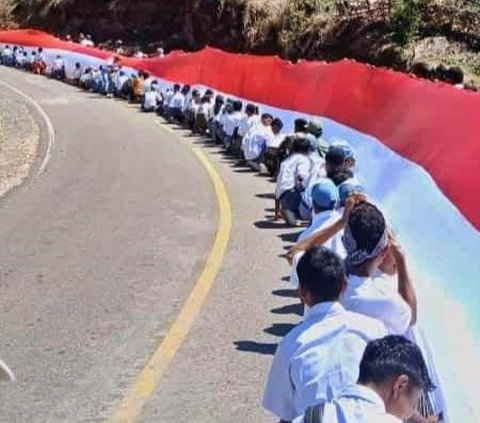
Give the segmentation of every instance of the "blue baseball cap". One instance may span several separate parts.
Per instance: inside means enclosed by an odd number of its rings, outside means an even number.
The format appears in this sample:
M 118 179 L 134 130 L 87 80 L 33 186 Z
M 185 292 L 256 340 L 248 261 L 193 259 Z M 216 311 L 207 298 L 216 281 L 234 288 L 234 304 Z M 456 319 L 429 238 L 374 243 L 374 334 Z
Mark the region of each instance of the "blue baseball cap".
M 365 194 L 365 190 L 364 187 L 358 184 L 353 183 L 346 181 L 346 182 L 342 184 L 338 187 L 340 206 L 344 206 L 347 199 L 349 197 L 352 195 L 359 194 Z
M 342 157 L 344 163 L 348 159 L 356 160 L 356 154 L 354 148 L 347 142 L 343 140 L 334 140 L 331 144 L 329 148 L 329 152 Z
M 339 193 L 338 189 L 333 182 L 329 179 L 325 178 L 318 182 L 313 186 L 311 194 L 313 206 L 314 205 L 319 208 L 326 209 L 334 209 L 339 199 Z

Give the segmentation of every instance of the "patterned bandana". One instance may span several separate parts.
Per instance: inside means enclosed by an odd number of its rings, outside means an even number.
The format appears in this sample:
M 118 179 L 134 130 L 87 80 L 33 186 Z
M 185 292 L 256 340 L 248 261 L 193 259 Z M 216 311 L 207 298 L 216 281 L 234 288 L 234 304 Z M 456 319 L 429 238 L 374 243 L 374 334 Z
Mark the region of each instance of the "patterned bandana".
M 385 230 L 374 249 L 373 249 L 371 253 L 367 252 L 364 248 L 360 250 L 348 224 L 345 228 L 344 233 L 342 240 L 344 245 L 347 252 L 347 258 L 345 259 L 345 263 L 348 268 L 354 267 L 359 265 L 370 259 L 377 257 L 386 247 L 388 244 L 388 232 L 386 227 Z

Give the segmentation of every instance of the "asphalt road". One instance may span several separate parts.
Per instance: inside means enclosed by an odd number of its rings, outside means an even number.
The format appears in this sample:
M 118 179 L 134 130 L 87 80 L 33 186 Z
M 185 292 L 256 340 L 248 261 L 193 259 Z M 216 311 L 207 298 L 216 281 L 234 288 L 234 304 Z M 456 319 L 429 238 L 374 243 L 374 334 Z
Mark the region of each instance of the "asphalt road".
M 272 183 L 254 174 L 222 155 L 218 149 L 180 130 L 166 131 L 158 119 L 124 103 L 106 99 L 39 77 L 0 67 L 0 78 L 34 98 L 52 119 L 56 141 L 45 174 L 0 200 L 0 356 L 13 367 L 19 382 L 0 386 L 0 421 L 11 423 L 103 422 L 110 417 L 163 338 L 203 268 L 217 230 L 217 203 L 209 177 L 191 152 L 190 145 L 201 146 L 215 162 L 229 192 L 233 210 L 233 228 L 228 250 L 211 292 L 195 324 L 137 420 L 147 422 L 194 421 L 198 423 L 225 422 L 268 422 L 273 420 L 259 406 L 265 379 L 277 341 L 299 318 L 297 301 L 283 279 L 289 270 L 280 254 L 293 233 L 282 225 L 268 221 L 273 214 Z

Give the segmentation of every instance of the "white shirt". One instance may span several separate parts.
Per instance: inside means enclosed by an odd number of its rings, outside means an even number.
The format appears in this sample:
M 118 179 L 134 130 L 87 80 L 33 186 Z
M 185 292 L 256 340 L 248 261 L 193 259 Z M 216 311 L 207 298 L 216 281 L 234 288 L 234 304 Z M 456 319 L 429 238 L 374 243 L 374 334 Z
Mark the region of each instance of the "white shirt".
M 143 83 L 142 88 L 144 93 L 148 92 L 151 88 L 151 84 L 153 80 L 153 78 L 149 77 L 149 78 L 144 80 Z
M 160 100 L 160 96 L 158 92 L 153 90 L 152 90 L 145 92 L 144 101 L 144 108 L 149 109 L 157 107 L 157 104 Z
M 286 134 L 280 134 L 282 133 L 275 135 L 271 134 L 274 136 L 268 138 L 267 141 L 267 148 L 278 148 L 283 143 L 287 136 Z
M 275 196 L 278 200 L 283 193 L 293 188 L 300 183 L 304 188 L 308 185 L 309 181 L 313 175 L 318 173 L 318 164 L 313 154 L 309 155 L 299 154 L 297 153 L 292 155 L 282 162 L 277 179 Z
M 58 58 L 54 60 L 53 67 L 54 70 L 62 70 L 65 65 L 65 63 L 63 59 L 62 58 Z
M 392 285 L 391 278 L 378 276 L 376 277 L 362 277 L 350 275 L 348 279 L 347 289 L 342 296 L 341 301 L 345 308 L 351 311 L 375 318 L 383 322 L 387 329 L 389 334 L 404 335 L 410 327 L 412 316 L 411 308 L 399 294 L 396 286 Z
M 242 148 L 244 156 L 247 161 L 257 159 L 265 148 L 269 138 L 274 137 L 270 126 L 266 126 L 262 124 L 255 130 L 250 132 L 243 138 L 242 143 Z
M 121 90 L 126 82 L 129 78 L 126 74 L 124 75 L 119 75 L 116 82 L 116 87 L 117 91 L 121 91 Z
M 241 112 L 233 112 L 233 113 L 226 115 L 226 116 L 224 124 L 224 131 L 226 135 L 231 137 L 234 133 L 236 128 L 238 128 L 243 117 L 243 113 Z
M 250 116 L 244 115 L 239 125 L 238 134 L 242 137 L 246 136 L 249 131 L 256 127 L 260 122 L 258 115 L 252 115 Z
M 366 346 L 371 340 L 383 337 L 386 333 L 384 326 L 374 319 L 346 311 L 339 302 L 326 302 L 315 305 L 306 319 L 285 336 L 279 345 L 272 364 L 263 400 L 263 406 L 281 419 L 291 421 L 304 414 L 307 408 L 323 401 L 329 401 L 336 398 L 346 386 L 355 384 L 358 378 L 359 364 Z
M 12 50 L 9 48 L 4 48 L 3 51 L 3 55 L 7 56 L 11 56 L 12 54 Z
M 210 103 L 201 103 L 198 108 L 198 109 L 197 113 L 200 114 L 205 115 L 205 116 L 207 120 L 212 116 L 213 108 L 212 104 Z
M 162 103 L 166 106 L 169 106 L 174 94 L 172 90 L 171 89 L 167 89 L 163 95 L 164 103 Z
M 337 222 L 342 217 L 337 211 L 333 210 L 318 213 L 314 216 L 309 227 L 304 230 L 300 235 L 298 239 L 298 242 L 302 241 Z M 325 243 L 323 246 L 336 253 L 343 259 L 346 257 L 346 251 L 342 241 L 343 230 L 341 231 Z M 297 253 L 293 259 L 290 277 L 290 282 L 294 288 L 298 288 L 299 284 L 298 275 L 296 270 L 298 263 L 303 255 L 303 253 Z
M 80 41 L 81 46 L 82 45 L 88 47 L 94 47 L 94 44 L 92 40 L 85 38 Z
M 178 92 L 175 94 L 174 94 L 170 101 L 169 106 L 170 108 L 181 109 L 183 110 L 185 102 L 185 97 L 182 93 Z
M 345 389 L 337 400 L 325 404 L 324 413 L 322 423 L 401 423 L 402 421 L 396 417 L 387 413 L 382 398 L 374 391 L 366 386 L 356 385 Z

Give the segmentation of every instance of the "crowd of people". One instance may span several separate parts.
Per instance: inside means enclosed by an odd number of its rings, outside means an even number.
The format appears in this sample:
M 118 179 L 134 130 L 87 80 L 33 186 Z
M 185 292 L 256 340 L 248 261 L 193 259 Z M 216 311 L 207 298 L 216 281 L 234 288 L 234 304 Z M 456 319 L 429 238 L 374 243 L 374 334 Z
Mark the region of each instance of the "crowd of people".
M 84 90 L 137 103 L 145 113 L 157 114 L 169 121 L 181 125 L 219 145 L 226 154 L 237 158 L 254 171 L 272 177 L 275 183 L 275 218 L 292 227 L 305 227 L 297 242 L 286 255 L 292 267 L 290 281 L 304 307 L 303 320 L 279 343 L 266 384 L 263 405 L 282 422 L 333 423 L 389 423 L 407 421 L 414 423 L 435 423 L 442 420 L 442 411 L 431 395 L 436 388 L 412 329 L 417 321 L 417 300 L 405 253 L 380 208 L 371 201 L 357 173 L 358 164 L 355 149 L 343 139 L 324 140 L 320 119 L 297 119 L 291 132 L 287 131 L 281 118 L 260 110 L 260 106 L 205 89 L 177 84 L 167 85 L 147 72 L 126 70 L 122 65 L 120 57 L 115 56 L 97 67 L 74 64 L 74 72 L 67 75 L 64 57 L 57 56 L 49 67 L 45 64 L 41 48 L 28 53 L 21 48 L 5 46 L 0 55 L 2 63 L 69 82 Z

